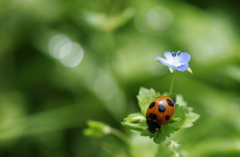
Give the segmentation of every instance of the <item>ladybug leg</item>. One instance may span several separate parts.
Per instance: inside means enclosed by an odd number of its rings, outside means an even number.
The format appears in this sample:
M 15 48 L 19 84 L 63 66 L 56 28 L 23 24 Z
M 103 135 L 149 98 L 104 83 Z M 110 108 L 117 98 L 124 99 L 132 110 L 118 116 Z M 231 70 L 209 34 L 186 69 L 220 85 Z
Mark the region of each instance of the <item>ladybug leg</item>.
M 160 133 L 161 133 L 161 129 L 160 131 L 161 127 L 161 125 L 159 128 L 155 128 L 155 132 L 157 132 L 157 134 L 156 138 L 158 138 Z
M 159 128 L 155 128 L 155 132 L 162 132 L 160 130 L 161 126 L 157 127 Z
M 158 138 L 160 133 L 162 132 L 160 130 L 157 134 L 156 138 Z

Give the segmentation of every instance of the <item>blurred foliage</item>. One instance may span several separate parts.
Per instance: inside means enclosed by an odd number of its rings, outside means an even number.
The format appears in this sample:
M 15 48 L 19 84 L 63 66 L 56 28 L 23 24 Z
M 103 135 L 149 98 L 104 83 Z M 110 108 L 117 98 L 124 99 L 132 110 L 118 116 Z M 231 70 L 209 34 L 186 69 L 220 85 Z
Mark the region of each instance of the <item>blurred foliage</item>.
M 133 135 L 121 125 L 122 119 L 131 113 L 140 111 L 136 96 L 140 87 L 153 88 L 161 93 L 168 91 L 171 77 L 168 69 L 154 60 L 156 56 L 163 56 L 163 51 L 187 51 L 191 56 L 190 66 L 194 74 L 177 72 L 174 85 L 174 92 L 182 95 L 189 105 L 200 117 L 193 127 L 176 132 L 169 140 L 177 141 L 181 145 L 180 149 L 187 152 L 188 156 L 221 157 L 240 156 L 240 95 L 240 80 L 239 25 L 239 1 L 216 1 L 218 0 L 207 1 L 187 0 L 173 1 L 101 0 L 70 0 L 0 0 L 0 6 L 0 156 L 9 157 L 21 156 L 28 157 L 32 156 L 41 157 L 68 157 L 97 156 L 101 157 L 114 156 L 123 156 L 126 149 L 122 141 L 114 136 L 109 135 L 99 139 L 92 139 L 84 136 L 82 132 L 87 126 L 86 121 L 90 119 L 103 122 L 126 133 L 131 139 L 135 146 L 130 149 L 135 156 L 156 154 L 152 151 L 158 146 L 147 137 L 142 137 Z

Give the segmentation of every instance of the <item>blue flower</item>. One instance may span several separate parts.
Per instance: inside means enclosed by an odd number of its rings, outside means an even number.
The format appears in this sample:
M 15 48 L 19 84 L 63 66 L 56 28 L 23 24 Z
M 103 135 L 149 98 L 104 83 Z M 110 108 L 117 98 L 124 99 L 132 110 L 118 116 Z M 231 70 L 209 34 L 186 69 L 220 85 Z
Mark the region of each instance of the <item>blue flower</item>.
M 175 52 L 172 53 L 168 51 L 165 51 L 164 54 L 166 58 L 166 59 L 163 58 L 158 56 L 156 57 L 158 61 L 159 61 L 164 65 L 168 66 L 170 71 L 171 72 L 175 71 L 173 70 L 183 71 L 187 70 L 192 73 L 192 71 L 189 67 L 189 63 L 187 62 L 189 62 L 191 58 L 189 54 L 187 52 L 183 52 L 179 51 L 177 53 Z

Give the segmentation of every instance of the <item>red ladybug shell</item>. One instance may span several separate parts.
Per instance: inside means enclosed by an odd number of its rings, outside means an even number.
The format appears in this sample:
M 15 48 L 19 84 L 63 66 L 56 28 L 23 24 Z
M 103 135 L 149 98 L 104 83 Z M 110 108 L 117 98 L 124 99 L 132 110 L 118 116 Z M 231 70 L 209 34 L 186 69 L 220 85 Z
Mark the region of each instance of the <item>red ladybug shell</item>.
M 175 109 L 175 99 L 167 96 L 162 96 L 153 100 L 149 106 L 147 110 L 146 116 L 147 122 L 149 126 L 150 131 L 153 132 L 156 132 L 153 130 L 151 131 L 151 127 L 150 125 L 153 123 L 148 123 L 149 121 L 155 123 L 155 122 L 160 125 L 164 125 L 168 123 L 171 119 L 174 113 Z M 158 128 L 156 125 L 155 125 L 153 129 Z M 160 130 L 160 126 L 159 125 L 159 130 Z

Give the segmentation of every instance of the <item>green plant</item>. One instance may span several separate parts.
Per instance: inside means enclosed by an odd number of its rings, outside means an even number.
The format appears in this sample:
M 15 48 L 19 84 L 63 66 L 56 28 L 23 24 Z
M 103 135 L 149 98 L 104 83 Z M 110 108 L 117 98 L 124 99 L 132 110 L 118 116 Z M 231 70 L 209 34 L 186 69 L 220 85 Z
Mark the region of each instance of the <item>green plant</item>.
M 188 107 L 182 96 L 178 94 L 172 93 L 175 73 L 175 70 L 183 71 L 187 70 L 192 73 L 192 71 L 189 67 L 190 56 L 187 52 L 181 53 L 179 50 L 178 53 L 173 52 L 172 54 L 166 50 L 165 55 L 168 60 L 158 57 L 157 58 L 160 62 L 169 67 L 170 72 L 173 72 L 173 77 L 172 82 L 170 86 L 170 92 L 161 94 L 153 89 L 147 89 L 143 87 L 140 88 L 139 93 L 137 97 L 139 106 L 142 112 L 128 114 L 128 117 L 124 118 L 122 124 L 130 129 L 130 131 L 141 136 L 147 136 L 152 139 L 156 144 L 160 144 L 159 147 L 149 145 L 145 148 L 153 150 L 149 153 L 153 156 L 160 156 L 160 155 L 177 157 L 184 156 L 184 153 L 180 153 L 178 149 L 180 145 L 176 142 L 172 140 L 166 144 L 162 144 L 166 139 L 170 137 L 173 133 L 182 128 L 187 128 L 192 127 L 194 122 L 199 118 L 198 114 L 194 113 L 192 108 Z M 161 96 L 167 96 L 171 97 L 175 99 L 175 112 L 172 118 L 168 124 L 161 126 L 161 130 L 153 133 L 149 131 L 148 126 L 146 122 L 146 114 L 149 104 L 155 99 Z M 137 154 L 134 150 L 134 147 L 139 147 L 139 143 L 130 142 L 132 138 L 127 136 L 120 131 L 100 122 L 89 120 L 87 123 L 89 127 L 84 130 L 84 134 L 87 136 L 96 137 L 100 137 L 108 134 L 112 134 L 118 137 L 127 145 L 130 152 L 132 152 L 130 156 L 139 156 L 139 151 Z M 141 155 L 145 154 L 144 150 L 140 149 Z M 136 136 L 131 137 L 136 138 Z

